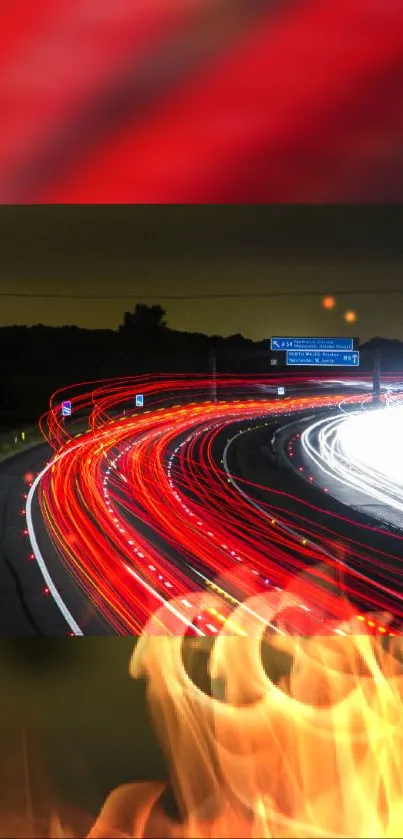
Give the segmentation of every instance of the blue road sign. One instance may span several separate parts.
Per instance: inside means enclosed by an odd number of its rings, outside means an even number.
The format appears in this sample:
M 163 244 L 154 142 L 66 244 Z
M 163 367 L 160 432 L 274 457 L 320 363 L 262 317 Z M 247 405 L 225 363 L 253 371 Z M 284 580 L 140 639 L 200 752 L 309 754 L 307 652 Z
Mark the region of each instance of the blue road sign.
M 144 405 L 144 395 L 142 394 L 136 394 L 135 401 L 136 407 L 143 407 Z
M 354 347 L 354 339 L 348 338 L 325 338 L 317 337 L 299 338 L 293 337 L 289 338 L 285 337 L 276 337 L 270 339 L 270 349 L 273 351 L 285 351 L 289 350 L 310 351 L 331 351 L 340 350 L 353 351 Z
M 298 351 L 288 350 L 286 353 L 286 365 L 291 366 L 320 366 L 359 367 L 359 352 L 352 352 L 334 351 L 326 352 L 322 351 L 316 352 Z
M 62 416 L 70 416 L 72 412 L 72 406 L 71 401 L 65 401 L 63 402 L 62 403 Z
M 283 386 L 278 386 L 277 390 L 277 394 L 280 396 L 284 396 L 285 394 L 285 387 Z

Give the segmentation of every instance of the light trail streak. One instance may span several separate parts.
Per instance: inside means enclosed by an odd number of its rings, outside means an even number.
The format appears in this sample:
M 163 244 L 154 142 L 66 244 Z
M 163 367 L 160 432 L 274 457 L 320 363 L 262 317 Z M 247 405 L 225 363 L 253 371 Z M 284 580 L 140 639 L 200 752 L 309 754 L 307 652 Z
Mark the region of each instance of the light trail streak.
M 33 521 L 32 506 L 39 501 L 46 530 L 65 571 L 116 634 L 139 635 L 153 613 L 164 614 L 160 631 L 182 635 L 184 624 L 192 635 L 215 634 L 223 623 L 225 631 L 243 633 L 229 618 L 234 606 L 242 608 L 243 600 L 267 591 L 268 587 L 278 591 L 283 609 L 287 609 L 286 587 L 308 567 L 326 561 L 330 569 L 340 565 L 336 550 L 337 540 L 330 528 L 317 528 L 312 509 L 305 515 L 292 516 L 286 509 L 280 492 L 270 504 L 254 507 L 220 464 L 229 434 L 236 424 L 273 423 L 276 417 L 338 408 L 341 393 L 305 394 L 286 399 L 261 396 L 261 386 L 277 383 L 274 377 L 218 377 L 218 402 L 211 401 L 211 380 L 204 376 L 164 376 L 153 379 L 147 376 L 82 384 L 53 395 L 49 412 L 41 419 L 41 428 L 57 455 L 36 478 L 27 501 L 28 533 L 32 549 L 50 592 L 76 635 L 82 633 L 80 618 L 74 619 L 52 581 L 49 562 L 41 555 Z M 371 610 L 385 605 L 384 592 L 346 567 L 346 591 L 327 595 L 314 579 L 300 582 L 298 591 L 301 620 L 308 607 L 312 617 L 322 613 L 339 623 L 346 615 L 345 595 L 359 587 L 360 598 Z M 86 414 L 89 430 L 75 438 L 74 421 L 65 425 L 61 417 L 61 403 L 66 397 L 72 401 L 73 416 Z M 146 408 L 134 411 L 134 394 L 143 392 Z M 195 618 L 189 611 L 195 597 L 200 606 Z M 305 378 L 296 376 L 289 383 L 301 388 Z M 351 398 L 360 406 L 363 395 L 359 393 Z M 271 626 L 274 632 L 283 631 L 277 621 Z M 357 542 L 352 551 L 363 550 Z
M 328 476 L 342 484 L 358 490 L 379 503 L 403 513 L 403 448 L 400 442 L 403 419 L 403 407 L 387 398 L 389 407 L 365 413 L 355 412 L 349 415 L 330 420 L 328 418 L 317 421 L 304 430 L 301 441 L 304 452 Z
M 236 486 L 238 491 L 246 498 L 249 504 L 262 511 L 265 516 L 269 517 L 269 513 L 258 503 L 245 492 L 240 485 L 231 474 L 227 463 L 228 451 L 230 447 L 243 431 L 239 433 L 229 440 L 225 448 L 223 458 L 225 471 L 231 478 L 232 483 Z M 307 540 L 293 528 L 281 521 L 276 520 L 276 526 L 281 530 L 290 534 L 298 539 L 302 544 L 306 544 Z M 334 561 L 334 556 L 329 550 L 316 543 L 314 548 L 321 553 L 329 560 Z M 322 424 L 327 422 L 329 426 L 339 425 L 340 419 L 338 418 L 334 421 L 329 421 L 327 418 L 309 427 L 314 428 Z M 369 577 L 354 569 L 354 574 L 366 583 L 371 585 L 373 582 Z M 387 594 L 399 597 L 399 595 L 391 589 L 378 583 L 377 585 Z M 346 563 L 339 559 L 340 566 L 350 573 L 353 573 Z M 307 450 L 305 440 L 303 444 L 306 452 Z M 301 608 L 308 609 L 303 604 Z M 309 543 L 313 545 L 312 538 Z M 403 595 L 399 598 L 403 601 Z M 340 632 L 337 628 L 335 631 Z

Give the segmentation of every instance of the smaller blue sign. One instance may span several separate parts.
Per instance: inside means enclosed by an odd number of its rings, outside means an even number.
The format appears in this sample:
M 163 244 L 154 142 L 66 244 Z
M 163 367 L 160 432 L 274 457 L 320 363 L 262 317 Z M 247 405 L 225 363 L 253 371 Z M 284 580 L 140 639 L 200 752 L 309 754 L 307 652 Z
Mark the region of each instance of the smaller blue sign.
M 353 351 L 354 347 L 354 339 L 348 338 L 333 338 L 309 337 L 305 338 L 291 337 L 276 337 L 270 339 L 270 347 L 272 351 L 302 350 L 309 351 L 321 351 L 348 350 Z
M 144 395 L 142 394 L 136 394 L 135 401 L 136 407 L 143 407 L 144 405 Z
M 65 401 L 63 402 L 62 403 L 62 416 L 70 416 L 72 412 L 72 405 L 71 401 Z
M 351 352 L 333 351 L 327 352 L 321 351 L 317 352 L 297 351 L 286 351 L 286 365 L 291 366 L 317 366 L 330 367 L 334 366 L 343 367 L 359 367 L 359 352 Z

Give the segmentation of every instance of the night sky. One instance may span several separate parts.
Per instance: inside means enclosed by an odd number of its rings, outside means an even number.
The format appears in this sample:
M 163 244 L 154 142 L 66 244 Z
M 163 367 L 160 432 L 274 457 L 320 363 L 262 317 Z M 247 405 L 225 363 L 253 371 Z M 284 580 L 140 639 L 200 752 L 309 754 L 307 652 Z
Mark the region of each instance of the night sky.
M 0 325 L 44 323 L 54 325 L 73 324 L 89 328 L 117 328 L 124 311 L 139 302 L 159 302 L 167 311 L 169 327 L 225 335 L 238 332 L 256 340 L 275 334 L 359 335 L 362 340 L 377 336 L 403 339 L 403 210 L 397 206 L 347 207 L 305 206 L 124 206 L 37 206 L 0 208 L 0 293 L 89 295 L 93 300 L 0 297 Z M 237 295 L 281 291 L 283 297 L 228 297 L 221 299 L 168 300 L 168 295 Z M 320 295 L 335 294 L 337 305 L 333 311 L 323 311 Z M 342 318 L 348 309 L 357 312 L 357 323 L 348 325 Z M 97 295 L 119 295 L 122 299 L 97 300 Z M 398 289 L 400 294 L 379 294 L 384 289 Z M 293 292 L 317 292 L 317 295 L 295 296 Z M 348 290 L 349 294 L 337 296 L 340 290 Z

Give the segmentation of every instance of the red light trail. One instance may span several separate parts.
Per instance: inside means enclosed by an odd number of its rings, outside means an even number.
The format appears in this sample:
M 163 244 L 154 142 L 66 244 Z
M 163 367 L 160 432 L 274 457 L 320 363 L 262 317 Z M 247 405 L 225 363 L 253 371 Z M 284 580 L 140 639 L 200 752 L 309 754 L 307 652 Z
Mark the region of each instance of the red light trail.
M 365 611 L 376 613 L 390 611 L 390 602 L 383 588 L 371 582 L 371 566 L 381 566 L 387 581 L 390 568 L 402 552 L 403 540 L 395 536 L 396 555 L 370 555 L 359 540 L 345 539 L 348 548 L 342 586 L 332 591 L 325 585 L 329 571 L 340 571 L 339 539 L 332 529 L 332 515 L 327 526 L 315 522 L 315 507 L 300 500 L 299 514 L 286 512 L 285 493 L 273 492 L 268 503 L 253 506 L 247 495 L 254 485 L 237 477 L 234 483 L 223 466 L 223 449 L 237 424 L 270 424 L 279 415 L 337 406 L 344 397 L 340 394 L 300 395 L 286 399 L 250 396 L 260 386 L 276 383 L 273 377 L 218 377 L 219 402 L 208 399 L 212 381 L 202 376 L 193 378 L 164 376 L 154 379 L 143 377 L 78 385 L 67 392 L 74 414 L 86 412 L 90 430 L 74 437 L 74 421 L 65 426 L 61 416 L 61 403 L 66 396 L 62 390 L 53 396 L 49 412 L 41 420 L 41 429 L 55 450 L 55 456 L 35 480 L 27 501 L 28 528 L 33 551 L 38 559 L 38 546 L 32 543 L 34 532 L 30 510 L 37 491 L 47 531 L 66 569 L 115 634 L 139 634 L 153 614 L 165 614 L 159 631 L 180 634 L 186 625 L 189 634 L 215 634 L 224 624 L 227 631 L 238 631 L 229 618 L 233 605 L 268 591 L 278 590 L 280 618 L 276 624 L 276 631 L 288 631 L 289 626 L 304 634 L 324 632 L 323 614 L 331 630 L 358 615 L 351 601 L 358 594 Z M 135 410 L 134 396 L 142 391 L 147 408 Z M 371 628 L 386 633 L 382 620 L 374 618 Z M 294 376 L 294 387 L 303 384 L 306 378 Z M 54 595 L 52 581 L 44 577 L 50 593 Z M 362 393 L 349 399 L 362 403 Z M 195 597 L 199 605 L 194 616 Z

